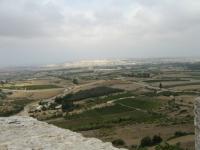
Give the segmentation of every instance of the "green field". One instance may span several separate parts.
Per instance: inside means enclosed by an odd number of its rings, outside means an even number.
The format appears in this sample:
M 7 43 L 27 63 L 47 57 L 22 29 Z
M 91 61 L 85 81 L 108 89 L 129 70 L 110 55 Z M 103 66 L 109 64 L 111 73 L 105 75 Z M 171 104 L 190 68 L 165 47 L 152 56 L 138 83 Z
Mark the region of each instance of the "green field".
M 106 100 L 113 100 L 122 98 L 127 97 L 136 96 L 136 94 L 132 92 L 122 92 L 124 93 L 113 94 L 115 95 L 110 95 L 106 97 Z
M 141 109 L 146 110 L 152 110 L 158 108 L 159 108 L 160 104 L 161 105 L 159 101 L 157 99 L 153 98 L 145 97 L 146 96 L 142 96 L 134 98 L 129 98 L 117 101 L 114 103 L 121 104 L 132 107 Z
M 125 124 L 130 123 L 138 123 L 147 122 L 151 123 L 162 118 L 163 118 L 163 116 L 159 114 L 153 113 L 148 112 L 148 113 L 130 108 L 124 107 L 118 104 L 116 104 L 116 105 L 108 107 L 97 109 L 87 111 L 80 114 L 73 115 L 67 116 L 65 121 L 59 122 L 51 122 L 54 124 L 63 128 L 68 128 L 77 131 L 89 130 L 102 128 L 106 128 L 111 127 L 117 124 L 118 125 L 125 123 Z

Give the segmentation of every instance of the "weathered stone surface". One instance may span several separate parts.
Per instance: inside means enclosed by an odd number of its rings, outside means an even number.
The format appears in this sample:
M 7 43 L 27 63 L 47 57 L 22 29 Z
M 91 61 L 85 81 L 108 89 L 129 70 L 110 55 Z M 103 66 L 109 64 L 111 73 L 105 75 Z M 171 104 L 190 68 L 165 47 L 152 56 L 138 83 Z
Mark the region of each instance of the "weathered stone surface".
M 200 98 L 197 98 L 195 104 L 195 150 L 200 150 Z
M 117 148 L 114 148 L 111 143 L 104 143 L 101 141 L 97 139 L 93 138 L 86 138 L 84 137 L 80 134 L 73 132 L 69 130 L 62 129 L 48 124 L 44 122 L 37 121 L 37 120 L 29 117 L 25 117 L 16 116 L 12 117 L 0 118 L 0 150 L 117 150 Z

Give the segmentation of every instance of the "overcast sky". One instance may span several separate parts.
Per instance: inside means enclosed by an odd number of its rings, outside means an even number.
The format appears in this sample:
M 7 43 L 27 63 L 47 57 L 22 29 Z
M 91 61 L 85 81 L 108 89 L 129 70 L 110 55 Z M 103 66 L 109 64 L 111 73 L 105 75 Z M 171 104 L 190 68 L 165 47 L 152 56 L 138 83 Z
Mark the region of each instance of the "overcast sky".
M 58 63 L 71 60 L 88 59 L 117 58 L 152 57 L 173 57 L 200 56 L 200 0 L 0 0 L 0 66 L 19 65 L 30 65 Z

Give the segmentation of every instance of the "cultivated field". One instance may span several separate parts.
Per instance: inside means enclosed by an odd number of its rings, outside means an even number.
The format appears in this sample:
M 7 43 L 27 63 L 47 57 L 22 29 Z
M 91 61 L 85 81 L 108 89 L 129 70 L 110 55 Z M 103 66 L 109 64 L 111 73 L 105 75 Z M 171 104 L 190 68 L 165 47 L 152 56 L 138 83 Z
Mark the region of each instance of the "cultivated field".
M 200 71 L 191 64 L 185 64 L 167 63 L 165 64 L 156 64 L 125 66 L 105 66 L 101 67 L 52 70 L 48 71 L 30 72 L 27 77 L 26 72 L 20 76 L 13 77 L 0 85 L 1 90 L 0 97 L 0 116 L 7 116 L 17 114 L 24 115 L 28 115 L 55 125 L 64 128 L 70 129 L 74 131 L 82 133 L 85 137 L 95 137 L 105 141 L 112 142 L 114 146 L 127 148 L 131 150 L 139 149 L 155 149 L 161 142 L 170 144 L 173 148 L 174 144 L 180 143 L 179 147 L 185 150 L 194 150 L 194 130 L 193 119 L 194 99 L 200 95 Z M 149 143 L 143 141 L 147 139 L 153 140 Z

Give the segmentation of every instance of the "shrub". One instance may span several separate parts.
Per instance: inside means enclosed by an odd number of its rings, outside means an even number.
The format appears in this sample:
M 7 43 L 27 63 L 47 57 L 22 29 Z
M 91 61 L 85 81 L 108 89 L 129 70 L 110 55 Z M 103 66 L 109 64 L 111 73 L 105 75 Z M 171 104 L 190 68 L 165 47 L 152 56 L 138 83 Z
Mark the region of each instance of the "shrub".
M 173 136 L 167 139 L 169 142 L 169 140 L 177 138 L 183 136 L 190 135 L 194 135 L 194 133 L 192 132 L 188 132 L 176 131 Z
M 176 131 L 174 134 L 175 137 L 179 137 L 183 136 L 188 135 L 188 133 L 180 131 Z
M 182 150 L 184 149 L 180 148 L 180 144 L 172 145 L 167 144 L 169 143 L 165 143 L 162 145 L 155 146 L 157 147 L 154 149 L 159 150 Z
M 152 141 L 150 137 L 148 136 L 146 137 L 144 137 L 141 141 L 140 147 L 141 146 L 142 147 L 151 146 L 152 145 Z
M 125 144 L 125 143 L 122 139 L 119 139 L 112 141 L 112 144 L 115 146 L 124 146 Z
M 74 83 L 72 84 L 79 84 L 79 82 L 77 78 L 74 78 L 72 82 Z
M 63 98 L 61 97 L 57 97 L 56 96 L 55 101 L 57 104 L 62 104 Z
M 72 101 L 62 101 L 62 110 L 65 111 L 69 111 L 73 110 L 75 106 Z
M 141 141 L 141 142 L 140 146 L 143 147 L 151 146 L 156 145 L 162 142 L 163 141 L 161 137 L 157 135 L 154 135 L 152 139 L 148 136 L 143 138 Z
M 161 143 L 163 141 L 161 137 L 157 135 L 154 135 L 152 140 L 152 144 L 155 145 Z
M 178 96 L 178 93 L 170 91 L 162 91 L 164 92 L 160 92 L 158 95 L 158 96 L 162 95 L 163 96 L 169 96 L 173 95 L 174 96 Z

